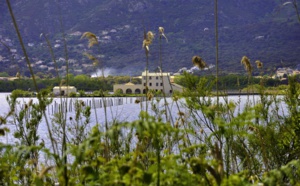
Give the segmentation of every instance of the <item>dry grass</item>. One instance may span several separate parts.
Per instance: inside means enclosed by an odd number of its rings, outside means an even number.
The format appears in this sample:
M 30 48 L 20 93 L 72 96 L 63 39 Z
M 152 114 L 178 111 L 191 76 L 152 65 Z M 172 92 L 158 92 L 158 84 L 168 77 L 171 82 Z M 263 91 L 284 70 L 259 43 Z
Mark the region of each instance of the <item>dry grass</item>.
M 154 38 L 154 36 L 153 32 L 149 31 L 146 33 L 148 34 L 144 33 L 143 47 L 142 45 L 142 47 L 146 49 L 147 52 L 149 52 L 149 46 L 151 45 Z
M 247 56 L 243 56 L 241 60 L 241 64 L 243 64 L 245 69 L 248 73 L 248 74 L 252 74 L 252 67 L 250 61 L 250 60 Z
M 158 29 L 159 31 L 160 37 L 163 36 L 166 40 L 168 43 L 168 40 L 164 33 L 164 28 L 163 27 L 159 27 Z
M 258 69 L 261 69 L 263 67 L 263 63 L 259 60 L 255 60 L 257 61 L 255 62 L 257 66 Z
M 92 55 L 85 52 L 83 55 L 87 57 L 87 58 L 93 62 L 93 66 L 98 66 L 99 64 L 99 60 L 95 57 Z
M 98 44 L 98 40 L 95 34 L 94 34 L 90 32 L 84 32 L 82 36 L 81 35 L 81 39 L 86 38 L 88 39 L 89 43 L 88 47 L 90 48 L 91 47 L 97 44 Z
M 204 69 L 206 66 L 207 68 L 207 66 L 204 60 L 199 56 L 193 56 L 192 61 L 195 66 L 196 66 L 200 69 Z

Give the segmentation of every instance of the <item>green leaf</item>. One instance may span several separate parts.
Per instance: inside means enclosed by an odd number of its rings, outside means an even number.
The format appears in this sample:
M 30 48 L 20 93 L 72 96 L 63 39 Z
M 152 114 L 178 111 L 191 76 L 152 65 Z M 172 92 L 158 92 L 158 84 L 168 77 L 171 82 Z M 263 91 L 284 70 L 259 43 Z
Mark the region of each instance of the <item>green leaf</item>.
M 148 185 L 151 183 L 152 179 L 152 174 L 150 173 L 145 172 L 143 176 L 143 182 Z

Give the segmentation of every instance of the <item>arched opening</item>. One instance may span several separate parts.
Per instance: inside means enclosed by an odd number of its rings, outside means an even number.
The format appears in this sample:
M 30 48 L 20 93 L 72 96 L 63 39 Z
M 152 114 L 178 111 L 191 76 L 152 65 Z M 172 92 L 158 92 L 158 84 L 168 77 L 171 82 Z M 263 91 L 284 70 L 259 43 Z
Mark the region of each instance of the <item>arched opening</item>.
M 146 89 L 143 89 L 143 94 L 147 93 L 146 92 Z
M 126 94 L 132 94 L 132 90 L 130 89 L 126 89 Z
M 141 92 L 141 90 L 140 89 L 136 89 L 135 92 L 135 94 L 140 94 Z

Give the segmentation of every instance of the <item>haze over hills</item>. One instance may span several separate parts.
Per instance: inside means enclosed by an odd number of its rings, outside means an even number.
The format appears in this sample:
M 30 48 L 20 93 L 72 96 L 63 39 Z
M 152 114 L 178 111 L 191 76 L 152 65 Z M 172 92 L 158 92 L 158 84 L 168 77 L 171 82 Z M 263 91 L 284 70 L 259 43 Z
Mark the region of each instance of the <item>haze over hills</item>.
M 58 2 L 54 0 L 25 0 L 19 1 L 11 0 L 12 7 L 34 68 L 34 72 L 54 73 L 54 65 L 44 38 L 40 38 L 40 33 L 45 33 L 51 42 L 61 73 L 65 72 L 65 57 L 63 44 L 62 29 L 66 33 L 68 56 L 70 64 L 70 73 L 77 74 L 85 73 L 90 74 L 96 71 L 96 67 L 92 63 L 83 53 L 87 52 L 98 57 L 105 68 L 112 69 L 115 74 L 138 75 L 145 67 L 146 60 L 145 52 L 142 48 L 143 34 L 144 29 L 157 33 L 154 41 L 150 48 L 150 54 L 149 58 L 150 70 L 154 70 L 159 64 L 159 46 L 158 27 L 163 26 L 169 42 L 162 40 L 162 51 L 163 71 L 177 72 L 182 67 L 192 68 L 191 57 L 198 54 L 209 64 L 215 64 L 215 38 L 214 1 L 208 0 L 199 1 L 195 0 L 97 0 L 63 0 Z M 249 57 L 254 66 L 255 59 L 262 61 L 266 72 L 271 73 L 276 67 L 289 67 L 293 68 L 299 63 L 300 45 L 300 23 L 297 19 L 296 12 L 291 4 L 283 5 L 282 0 L 221 0 L 219 4 L 219 61 L 221 71 L 225 73 L 236 72 L 244 73 L 243 67 L 240 63 L 241 58 L 245 55 Z M 0 39 L 6 46 L 0 43 L 0 61 L 1 71 L 6 71 L 10 74 L 16 74 L 19 70 L 22 75 L 28 75 L 26 64 L 22 57 L 22 52 L 13 27 L 6 3 L 3 0 L 0 4 Z M 86 40 L 80 40 L 81 34 L 87 31 L 95 33 L 99 38 L 100 43 L 99 47 L 88 49 Z

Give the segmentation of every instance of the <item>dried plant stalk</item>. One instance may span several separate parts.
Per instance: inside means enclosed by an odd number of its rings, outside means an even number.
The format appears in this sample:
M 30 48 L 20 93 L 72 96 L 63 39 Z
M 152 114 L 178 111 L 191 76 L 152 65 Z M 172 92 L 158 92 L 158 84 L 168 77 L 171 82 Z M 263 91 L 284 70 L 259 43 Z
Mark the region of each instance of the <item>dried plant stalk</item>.
M 193 56 L 192 61 L 195 66 L 196 66 L 200 69 L 204 69 L 206 66 L 207 68 L 207 66 L 204 60 L 199 56 Z
M 257 66 L 258 70 L 259 69 L 263 67 L 263 63 L 259 60 L 255 60 L 257 61 L 255 62 Z
M 143 47 L 144 48 L 146 49 L 146 52 L 149 52 L 149 46 L 151 45 L 154 38 L 154 36 L 153 32 L 150 31 L 149 30 L 147 34 L 144 34 Z
M 86 38 L 88 39 L 89 43 L 88 47 L 90 48 L 91 47 L 97 44 L 98 44 L 98 40 L 95 34 L 94 34 L 90 32 L 84 32 L 82 36 L 81 35 L 81 39 Z
M 158 31 L 159 30 L 160 37 L 163 36 L 167 41 L 168 43 L 168 40 L 164 33 L 164 28 L 163 27 L 159 27 Z
M 250 60 L 247 56 L 243 56 L 241 62 L 241 64 L 243 64 L 246 71 L 250 74 L 252 73 L 252 67 L 250 61 Z

